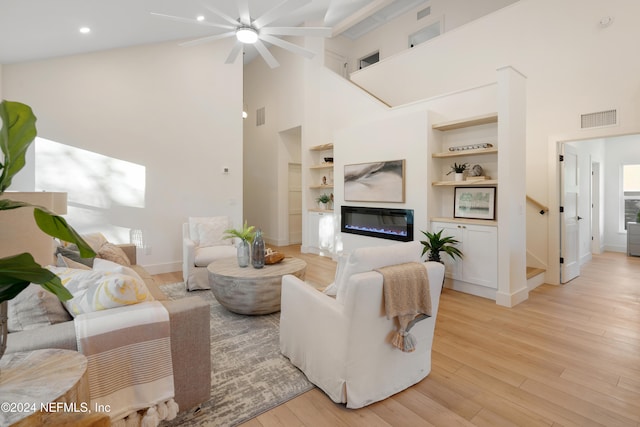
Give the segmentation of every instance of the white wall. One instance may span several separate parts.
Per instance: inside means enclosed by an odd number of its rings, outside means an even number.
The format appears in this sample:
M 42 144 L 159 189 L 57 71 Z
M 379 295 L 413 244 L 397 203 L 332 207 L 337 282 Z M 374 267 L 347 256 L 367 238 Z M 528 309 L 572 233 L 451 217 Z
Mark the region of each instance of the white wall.
M 182 256 L 181 225 L 190 216 L 228 215 L 239 225 L 242 219 L 242 61 L 232 65 L 223 64 L 231 44 L 225 41 L 191 48 L 179 47 L 176 42 L 142 46 L 19 64 L 3 65 L 2 86 L 3 96 L 31 105 L 38 119 L 39 136 L 64 144 L 143 166 L 146 170 L 144 207 L 117 206 L 112 195 L 122 189 L 110 187 L 109 179 L 104 180 L 100 198 L 105 200 L 106 207 L 94 208 L 85 200 L 73 200 L 73 188 L 68 189 L 70 204 L 95 217 L 77 228 L 80 232 L 103 231 L 116 242 L 124 239 L 120 232 L 132 228 L 143 228 L 151 254 L 139 253 L 139 262 L 157 272 L 180 270 Z M 69 217 L 70 224 L 82 223 L 86 216 L 78 218 Z M 222 167 L 229 167 L 230 174 L 222 175 Z M 33 173 L 35 165 L 30 164 L 26 174 Z M 51 188 L 58 186 L 53 178 Z
M 351 40 L 343 36 L 338 38 L 349 49 L 345 52 L 349 58 L 349 70 L 356 73 L 359 68 L 358 60 L 377 51 L 379 51 L 381 61 L 407 49 L 409 36 L 426 27 L 436 22 L 441 22 L 441 33 L 450 31 L 489 13 L 513 3 L 518 0 L 485 0 L 481 1 L 455 0 L 432 0 L 416 7 L 404 14 L 393 19 L 384 25 L 366 34 L 355 40 Z M 431 14 L 418 21 L 417 12 L 429 6 L 431 7 Z
M 640 132 L 640 110 L 638 83 L 640 72 L 640 56 L 627 54 L 635 49 L 635 42 L 640 36 L 635 17 L 640 15 L 640 3 L 623 0 L 613 0 L 605 3 L 594 0 L 566 0 L 560 3 L 552 0 L 522 0 L 398 55 L 367 68 L 351 76 L 355 82 L 394 106 L 469 87 L 474 87 L 492 81 L 496 67 L 511 65 L 527 76 L 527 194 L 551 208 L 548 216 L 539 216 L 533 208 L 527 208 L 527 250 L 547 265 L 546 283 L 559 283 L 559 255 L 557 147 L 558 142 Z M 579 115 L 611 108 L 618 109 L 619 126 L 587 130 L 579 129 Z M 614 16 L 613 25 L 600 27 L 602 16 Z M 539 230 L 548 230 L 546 236 Z
M 275 47 L 270 50 L 281 65 L 273 70 L 259 56 L 244 68 L 244 101 L 248 108 L 249 117 L 244 121 L 244 167 L 245 171 L 244 194 L 244 216 L 249 224 L 261 228 L 267 243 L 276 245 L 287 244 L 288 240 L 287 224 L 281 220 L 287 215 L 286 163 L 281 160 L 287 156 L 281 133 L 301 126 L 303 121 L 304 107 L 303 93 L 305 84 L 303 62 L 304 58 Z M 256 110 L 265 107 L 265 125 L 256 126 Z
M 417 111 L 407 111 L 403 109 L 385 112 L 369 118 L 369 120 L 335 132 L 334 166 L 336 186 L 334 190 L 336 215 L 342 205 L 381 207 L 395 209 L 414 209 L 414 239 L 419 241 L 421 230 L 428 230 L 427 199 L 426 189 L 428 184 L 427 161 L 427 112 L 423 108 Z M 349 202 L 344 200 L 344 165 L 385 161 L 405 160 L 405 203 Z M 389 240 L 349 234 L 342 234 L 341 238 L 344 251 L 348 253 L 358 247 L 377 245 L 389 245 L 397 242 Z

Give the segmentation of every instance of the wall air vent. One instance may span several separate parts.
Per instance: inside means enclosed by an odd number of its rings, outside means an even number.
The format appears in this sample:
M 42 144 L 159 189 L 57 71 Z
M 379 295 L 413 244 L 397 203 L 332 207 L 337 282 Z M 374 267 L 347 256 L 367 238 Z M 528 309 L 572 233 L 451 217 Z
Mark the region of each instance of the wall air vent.
M 585 114 L 581 114 L 581 129 L 585 129 L 617 125 L 617 110 L 613 109 L 609 110 Z
M 256 110 L 256 126 L 260 126 L 265 124 L 265 107 L 262 107 Z
M 417 20 L 419 20 L 431 14 L 431 6 L 429 6 L 417 12 Z

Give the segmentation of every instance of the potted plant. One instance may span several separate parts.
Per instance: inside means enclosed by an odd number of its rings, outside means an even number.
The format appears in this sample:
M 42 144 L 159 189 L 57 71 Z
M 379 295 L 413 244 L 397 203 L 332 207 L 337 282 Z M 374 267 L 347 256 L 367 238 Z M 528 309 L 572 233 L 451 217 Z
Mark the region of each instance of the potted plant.
M 462 181 L 464 176 L 464 172 L 466 171 L 469 166 L 469 164 L 467 163 L 463 163 L 459 164 L 455 163 L 451 166 L 451 170 L 446 174 L 448 175 L 452 173 L 455 173 L 455 181 Z
M 248 226 L 246 219 L 243 226 L 241 229 L 227 229 L 224 233 L 223 238 L 227 239 L 232 238 L 239 238 L 240 240 L 237 247 L 237 258 L 239 267 L 247 267 L 250 259 L 250 245 L 252 242 L 255 235 L 255 226 Z
M 46 234 L 77 245 L 82 257 L 94 257 L 95 253 L 73 228 L 67 224 L 66 220 L 43 207 L 4 198 L 4 193 L 9 187 L 14 176 L 24 167 L 26 151 L 35 138 L 37 133 L 35 124 L 36 118 L 29 106 L 21 103 L 3 100 L 0 104 L 0 148 L 2 155 L 0 166 L 0 211 L 30 207 L 34 208 L 33 213 L 36 224 Z M 0 259 L 0 325 L 2 326 L 0 348 L 0 357 L 3 353 L 6 345 L 6 332 L 7 301 L 15 297 L 32 283 L 37 284 L 56 295 L 62 302 L 73 297 L 62 284 L 59 278 L 49 270 L 39 265 L 30 253 L 22 253 Z
M 455 257 L 462 258 L 463 256 L 462 252 L 455 246 L 460 242 L 452 237 L 450 236 L 442 237 L 443 230 L 433 233 L 426 231 L 421 232 L 429 239 L 421 242 L 423 248 L 422 255 L 429 252 L 428 260 L 442 263 L 440 252 L 444 252 L 450 256 L 455 261 Z
M 331 198 L 328 194 L 324 193 L 323 194 L 319 196 L 316 200 L 319 205 L 320 209 L 327 209 L 332 199 Z

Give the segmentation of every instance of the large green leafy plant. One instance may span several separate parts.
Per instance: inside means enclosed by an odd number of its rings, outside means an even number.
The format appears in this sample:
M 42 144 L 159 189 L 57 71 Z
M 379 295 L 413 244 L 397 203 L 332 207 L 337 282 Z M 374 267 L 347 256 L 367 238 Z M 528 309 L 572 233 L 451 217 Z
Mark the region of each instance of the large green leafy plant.
M 95 256 L 94 252 L 72 227 L 68 225 L 65 219 L 42 207 L 23 202 L 5 199 L 5 192 L 11 184 L 12 178 L 25 166 L 27 149 L 36 137 L 36 118 L 29 106 L 21 103 L 3 100 L 0 104 L 0 149 L 2 153 L 0 160 L 0 211 L 32 207 L 35 222 L 42 231 L 51 236 L 77 245 L 83 258 Z M 56 295 L 59 299 L 64 300 L 70 299 L 71 295 L 54 273 L 36 263 L 32 255 L 28 253 L 22 253 L 0 259 L 0 302 L 6 301 L 15 297 L 31 283 L 35 283 Z M 3 222 L 2 227 L 11 227 Z M 0 221 L 4 221 L 1 216 Z

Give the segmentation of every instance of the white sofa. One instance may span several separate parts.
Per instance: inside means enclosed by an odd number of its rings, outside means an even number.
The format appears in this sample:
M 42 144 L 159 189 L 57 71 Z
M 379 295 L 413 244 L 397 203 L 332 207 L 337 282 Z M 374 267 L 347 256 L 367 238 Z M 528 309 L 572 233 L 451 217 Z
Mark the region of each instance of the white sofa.
M 431 367 L 431 349 L 445 267 L 441 263 L 429 262 L 423 263 L 428 275 L 432 312 L 432 316 L 416 323 L 410 331 L 416 339 L 416 349 L 412 352 L 404 352 L 391 345 L 391 336 L 398 330 L 394 319 L 389 320 L 385 315 L 383 300 L 383 276 L 372 269 L 408 262 L 421 262 L 421 246 L 418 241 L 383 247 L 356 249 L 345 262 L 339 264 L 336 276 L 338 291 L 335 299 L 321 292 L 293 276 L 284 276 L 282 284 L 280 335 L 281 352 L 303 371 L 310 381 L 323 390 L 334 402 L 345 403 L 348 408 L 358 408 L 386 398 L 420 381 L 429 374 Z
M 215 217 L 190 217 L 188 222 L 183 224 L 183 278 L 188 290 L 210 289 L 208 278 L 207 266 L 213 261 L 223 258 L 237 256 L 236 249 L 233 245 L 233 239 L 223 239 L 224 230 L 232 228 L 232 224 L 229 218 L 225 216 L 217 216 Z

